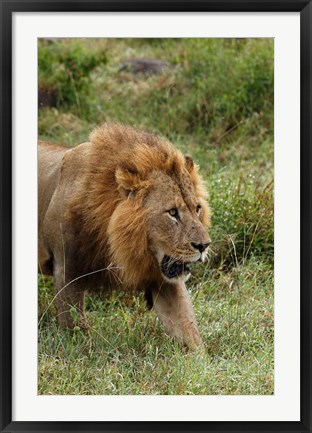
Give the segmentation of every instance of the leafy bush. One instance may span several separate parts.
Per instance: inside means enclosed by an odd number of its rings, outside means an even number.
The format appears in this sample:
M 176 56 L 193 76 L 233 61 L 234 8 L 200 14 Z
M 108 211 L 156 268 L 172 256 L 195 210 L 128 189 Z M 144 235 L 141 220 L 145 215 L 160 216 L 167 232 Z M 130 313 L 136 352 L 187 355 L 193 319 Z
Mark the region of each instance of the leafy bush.
M 252 255 L 261 257 L 272 263 L 274 258 L 274 212 L 273 189 L 273 180 L 264 186 L 256 185 L 252 176 L 245 178 L 241 177 L 234 179 L 225 178 L 221 175 L 214 180 L 214 184 L 211 189 L 211 204 L 213 211 L 213 225 L 212 223 L 213 236 L 215 240 L 213 250 L 212 262 L 219 265 L 222 262 L 227 264 L 236 265 L 245 260 Z
M 90 107 L 90 99 L 85 104 L 85 98 L 91 97 L 92 81 L 90 74 L 94 68 L 100 64 L 105 64 L 107 61 L 106 51 L 96 51 L 88 49 L 79 41 L 74 41 L 68 45 L 64 44 L 64 41 L 51 41 L 41 40 L 38 52 L 39 87 L 44 88 L 55 94 L 58 107 L 70 108 L 80 114 L 88 112 Z
M 271 40 L 264 41 L 260 44 L 253 39 L 189 39 L 185 45 L 184 57 L 188 59 L 181 71 L 181 79 L 175 88 L 175 92 L 180 95 L 179 101 L 181 114 L 189 131 L 200 129 L 211 129 L 221 124 L 224 130 L 228 130 L 245 118 L 250 116 L 254 113 L 273 108 L 273 103 L 273 45 Z M 187 105 L 185 107 L 185 97 L 187 93 Z

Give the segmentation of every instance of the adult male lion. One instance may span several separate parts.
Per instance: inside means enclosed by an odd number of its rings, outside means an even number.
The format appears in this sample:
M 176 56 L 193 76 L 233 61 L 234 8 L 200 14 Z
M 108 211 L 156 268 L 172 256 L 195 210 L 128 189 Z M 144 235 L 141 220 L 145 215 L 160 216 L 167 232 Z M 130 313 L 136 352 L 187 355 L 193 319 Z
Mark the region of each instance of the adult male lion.
M 169 334 L 194 349 L 202 344 L 189 296 L 184 283 L 189 275 L 189 263 L 204 259 L 210 240 L 205 228 L 209 225 L 210 213 L 205 198 L 205 189 L 191 158 L 183 155 L 166 139 L 119 124 L 105 124 L 91 133 L 89 142 L 81 144 L 72 150 L 39 141 L 39 271 L 54 277 L 59 324 L 63 327 L 73 327 L 74 323 L 70 310 L 75 306 L 81 327 L 87 327 L 84 317 L 84 295 L 86 289 L 96 286 L 110 287 L 144 291 L 149 304 L 153 306 Z

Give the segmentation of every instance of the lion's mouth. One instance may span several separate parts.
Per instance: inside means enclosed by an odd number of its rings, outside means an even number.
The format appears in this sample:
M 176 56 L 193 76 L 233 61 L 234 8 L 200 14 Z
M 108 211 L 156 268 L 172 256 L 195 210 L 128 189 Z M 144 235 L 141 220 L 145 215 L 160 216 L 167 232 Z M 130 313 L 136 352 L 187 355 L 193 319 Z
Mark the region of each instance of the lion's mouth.
M 190 273 L 189 266 L 190 262 L 184 262 L 177 260 L 174 259 L 169 256 L 165 255 L 161 263 L 161 269 L 164 275 L 168 278 L 173 278 L 179 276 L 183 274 L 188 274 Z

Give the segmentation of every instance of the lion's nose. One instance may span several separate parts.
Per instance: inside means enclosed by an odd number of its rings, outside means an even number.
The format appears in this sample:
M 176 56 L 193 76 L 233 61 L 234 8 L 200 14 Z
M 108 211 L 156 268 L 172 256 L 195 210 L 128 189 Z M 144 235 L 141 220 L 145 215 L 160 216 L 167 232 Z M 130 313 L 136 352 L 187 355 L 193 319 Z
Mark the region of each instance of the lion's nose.
M 210 244 L 212 242 L 209 240 L 208 242 L 204 243 L 195 243 L 193 242 L 191 243 L 194 248 L 200 251 L 201 254 Z

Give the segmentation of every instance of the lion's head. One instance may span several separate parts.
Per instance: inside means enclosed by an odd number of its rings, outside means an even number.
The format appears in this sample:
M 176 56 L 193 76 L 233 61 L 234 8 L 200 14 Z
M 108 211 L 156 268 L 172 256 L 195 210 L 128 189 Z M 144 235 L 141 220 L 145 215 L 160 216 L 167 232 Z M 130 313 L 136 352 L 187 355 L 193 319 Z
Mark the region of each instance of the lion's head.
M 144 282 L 165 280 L 175 282 L 180 279 L 185 280 L 189 275 L 189 264 L 205 258 L 210 239 L 207 230 L 210 220 L 210 213 L 206 200 L 206 190 L 198 172 L 198 168 L 189 156 L 185 156 L 164 138 L 120 126 L 109 127 L 106 125 L 91 134 L 90 140 L 94 145 L 94 151 L 97 156 L 97 162 L 105 160 L 107 178 L 112 182 L 110 186 L 116 193 L 100 197 L 103 203 L 93 203 L 99 213 L 103 209 L 102 222 L 107 217 L 108 225 L 103 227 L 98 236 L 102 239 L 107 236 L 111 260 L 119 271 L 120 276 L 124 285 L 139 287 Z M 104 192 L 108 190 L 108 184 Z

